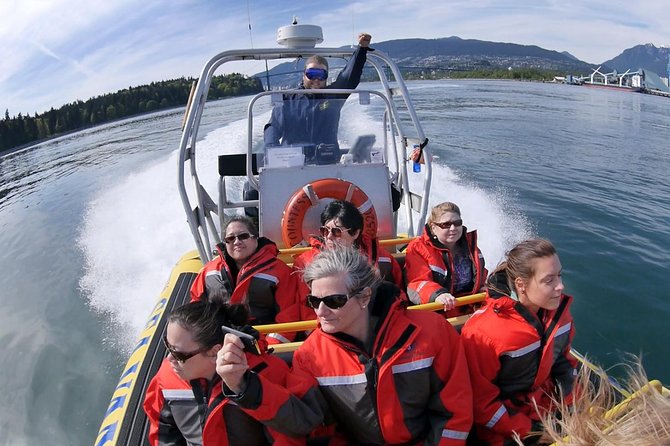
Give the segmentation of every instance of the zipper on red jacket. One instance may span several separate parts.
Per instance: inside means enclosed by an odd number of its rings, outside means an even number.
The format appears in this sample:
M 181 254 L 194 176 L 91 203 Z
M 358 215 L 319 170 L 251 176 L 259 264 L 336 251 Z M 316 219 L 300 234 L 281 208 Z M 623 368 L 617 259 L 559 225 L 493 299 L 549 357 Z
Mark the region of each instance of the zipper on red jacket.
M 209 391 L 211 386 L 207 385 L 207 392 L 204 391 L 202 380 L 207 381 L 203 378 L 191 380 L 191 385 L 195 400 L 197 404 L 197 410 L 200 418 L 201 430 L 203 432 L 205 426 L 209 411 L 208 410 L 208 403 Z

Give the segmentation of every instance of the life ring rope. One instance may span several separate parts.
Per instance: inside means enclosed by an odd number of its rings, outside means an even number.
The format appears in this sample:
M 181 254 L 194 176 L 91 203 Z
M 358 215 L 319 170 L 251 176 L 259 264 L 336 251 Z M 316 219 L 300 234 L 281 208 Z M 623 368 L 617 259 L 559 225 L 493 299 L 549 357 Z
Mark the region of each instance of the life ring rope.
M 308 184 L 303 187 L 303 190 L 313 207 L 314 206 L 320 201 L 320 198 L 316 191 L 313 189 L 312 184 Z
M 351 201 L 351 199 L 354 193 L 357 188 L 358 187 L 350 183 L 350 186 L 348 187 L 346 195 L 344 199 L 346 201 Z
M 358 207 L 359 212 L 361 212 L 361 214 L 364 214 L 370 210 L 373 206 L 372 202 L 369 199 L 359 206 Z
M 378 224 L 376 212 L 372 202 L 362 189 L 348 181 L 335 178 L 326 178 L 309 183 L 297 190 L 290 198 L 285 208 L 281 223 L 282 238 L 287 247 L 296 246 L 306 239 L 303 234 L 302 227 L 305 216 L 308 210 L 318 204 L 321 199 L 329 198 L 351 202 L 361 213 L 364 217 L 363 234 L 371 238 L 375 238 Z

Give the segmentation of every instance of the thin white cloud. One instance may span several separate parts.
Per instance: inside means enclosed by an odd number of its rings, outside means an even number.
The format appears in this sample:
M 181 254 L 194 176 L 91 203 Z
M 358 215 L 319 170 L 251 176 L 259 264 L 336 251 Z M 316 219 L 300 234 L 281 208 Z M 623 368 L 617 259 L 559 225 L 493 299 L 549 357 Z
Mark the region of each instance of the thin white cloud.
M 78 0 L 5 0 L 0 3 L 0 57 L 4 68 L 0 72 L 0 112 L 7 108 L 11 114 L 40 112 L 69 102 L 155 81 L 185 76 L 196 76 L 208 58 L 223 50 L 248 47 L 274 47 L 277 27 L 289 23 L 294 15 L 302 22 L 323 26 L 326 47 L 353 44 L 357 33 L 364 30 L 373 34 L 373 42 L 413 37 L 430 38 L 457 36 L 464 38 L 534 45 L 558 51 L 567 51 L 586 62 L 599 63 L 614 57 L 627 48 L 650 41 L 658 46 L 670 44 L 670 29 L 663 21 L 667 14 L 666 0 L 641 0 L 634 4 L 630 2 L 558 0 L 540 0 L 530 3 L 519 0 L 453 0 L 419 3 L 413 0 L 376 0 L 317 3 L 306 0 L 283 2 L 268 0 L 250 0 L 243 2 L 228 0 L 118 0 L 111 2 L 89 2 Z M 248 27 L 250 19 L 252 27 L 251 36 Z
M 61 60 L 61 57 L 41 43 L 34 41 L 29 42 L 32 44 L 36 47 L 46 55 L 51 57 L 59 61 Z

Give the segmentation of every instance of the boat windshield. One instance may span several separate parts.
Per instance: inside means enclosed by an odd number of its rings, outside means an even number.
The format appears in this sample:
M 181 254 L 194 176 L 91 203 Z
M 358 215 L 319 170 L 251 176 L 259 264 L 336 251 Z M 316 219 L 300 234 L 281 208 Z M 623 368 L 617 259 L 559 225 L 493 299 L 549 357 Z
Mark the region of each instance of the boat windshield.
M 308 90 L 300 89 L 259 93 L 251 102 L 249 121 L 252 134 L 252 153 L 256 153 L 260 168 L 282 168 L 312 165 L 363 163 L 387 163 L 393 172 L 398 170 L 396 150 L 399 143 L 384 130 L 389 128 L 389 105 L 383 95 L 374 90 L 363 89 L 351 90 Z

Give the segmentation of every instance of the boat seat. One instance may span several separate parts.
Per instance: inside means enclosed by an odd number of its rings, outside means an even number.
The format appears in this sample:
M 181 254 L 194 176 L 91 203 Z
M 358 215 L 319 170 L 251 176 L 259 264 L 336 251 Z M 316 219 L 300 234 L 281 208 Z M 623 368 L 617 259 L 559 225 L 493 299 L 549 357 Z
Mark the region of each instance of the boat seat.
M 218 156 L 218 170 L 220 177 L 247 176 L 246 165 L 246 154 L 227 154 Z M 252 187 L 248 180 L 245 180 L 243 187 L 242 199 L 246 201 L 253 200 L 258 200 L 259 196 L 258 191 Z M 244 207 L 245 214 L 258 224 L 258 207 Z M 258 173 L 257 153 L 252 154 L 252 173 L 257 176 Z
M 246 154 L 227 154 L 218 156 L 218 171 L 220 176 L 247 176 L 246 165 Z M 252 156 L 252 173 L 257 176 L 258 173 L 257 158 L 257 154 L 253 153 Z

